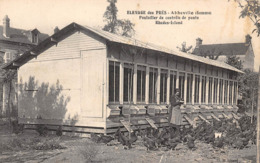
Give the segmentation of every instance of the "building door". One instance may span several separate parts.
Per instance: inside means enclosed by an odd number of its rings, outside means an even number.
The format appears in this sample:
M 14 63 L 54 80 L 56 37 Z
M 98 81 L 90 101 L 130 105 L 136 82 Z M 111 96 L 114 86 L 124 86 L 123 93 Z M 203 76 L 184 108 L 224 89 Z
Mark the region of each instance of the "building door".
M 105 55 L 104 54 L 104 50 L 90 50 L 88 51 L 81 51 L 81 89 L 82 87 L 81 94 L 81 112 L 83 117 L 87 117 L 100 118 L 103 116 L 104 88 L 104 69 L 105 63 L 103 59 Z

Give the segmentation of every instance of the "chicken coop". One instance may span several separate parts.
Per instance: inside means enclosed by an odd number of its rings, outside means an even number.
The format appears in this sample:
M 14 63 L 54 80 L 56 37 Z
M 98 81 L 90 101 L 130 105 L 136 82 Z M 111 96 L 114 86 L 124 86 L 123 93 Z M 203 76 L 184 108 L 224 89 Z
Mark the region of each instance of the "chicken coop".
M 38 124 L 46 124 L 51 131 L 62 125 L 63 131 L 79 133 L 103 133 L 107 134 L 115 132 L 120 127 L 126 130 L 133 130 L 137 126 L 144 128 L 150 126 L 156 128 L 168 125 L 168 113 L 171 96 L 178 87 L 180 91 L 180 95 L 184 100 L 181 110 L 183 118 L 182 125 L 190 125 L 195 126 L 202 121 L 209 122 L 214 119 L 219 121 L 224 118 L 236 118 L 238 89 L 237 75 L 243 72 L 225 63 L 190 54 L 175 51 L 131 38 L 127 38 L 89 27 L 79 25 L 75 23 L 71 23 L 48 38 L 35 47 L 21 55 L 13 61 L 6 65 L 4 69 L 18 69 L 18 75 L 17 87 L 18 93 L 18 110 L 19 122 L 30 128 Z

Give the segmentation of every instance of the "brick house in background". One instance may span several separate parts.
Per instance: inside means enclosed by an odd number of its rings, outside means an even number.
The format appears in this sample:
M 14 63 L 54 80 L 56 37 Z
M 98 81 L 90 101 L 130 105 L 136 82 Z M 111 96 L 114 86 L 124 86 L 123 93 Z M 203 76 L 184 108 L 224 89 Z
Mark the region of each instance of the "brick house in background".
M 36 28 L 32 30 L 27 30 L 14 28 L 10 26 L 10 20 L 7 15 L 3 18 L 3 24 L 0 28 L 0 65 L 1 67 L 7 63 L 8 63 L 14 59 L 21 54 L 36 46 L 40 42 L 47 38 L 49 36 L 46 34 L 40 33 Z M 16 80 L 13 80 L 12 84 L 8 83 L 10 84 L 4 82 L 5 76 L 7 75 L 7 71 L 0 69 L 0 115 L 4 116 L 6 112 L 8 101 L 9 91 L 11 87 L 11 94 L 10 94 L 12 106 L 15 106 L 16 104 L 15 88 Z
M 245 38 L 245 42 L 237 43 L 232 43 L 212 44 L 202 44 L 202 39 L 198 38 L 196 40 L 196 46 L 193 51 L 192 54 L 209 57 L 210 58 L 214 58 L 220 61 L 226 62 L 228 56 L 230 56 L 234 55 L 240 58 L 240 60 L 242 63 L 244 69 L 249 69 L 254 70 L 254 57 L 255 57 L 251 41 L 251 36 L 246 34 Z

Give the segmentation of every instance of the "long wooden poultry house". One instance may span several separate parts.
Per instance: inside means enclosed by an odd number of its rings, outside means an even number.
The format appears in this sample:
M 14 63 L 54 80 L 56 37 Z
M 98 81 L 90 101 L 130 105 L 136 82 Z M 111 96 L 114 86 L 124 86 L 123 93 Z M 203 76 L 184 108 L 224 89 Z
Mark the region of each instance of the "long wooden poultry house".
M 174 51 L 151 44 L 113 34 L 74 23 L 71 23 L 13 61 L 5 66 L 5 69 L 18 69 L 18 107 L 19 123 L 24 124 L 29 128 L 37 124 L 47 124 L 49 129 L 55 130 L 58 126 L 62 125 L 64 131 L 82 134 L 91 132 L 108 134 L 116 131 L 119 126 L 131 131 L 139 125 L 141 129 L 149 126 L 156 127 L 168 126 L 168 110 L 171 96 L 176 88 L 180 89 L 184 103 L 181 107 L 183 118 L 182 125 L 195 125 L 202 121 L 220 120 L 224 118 L 236 118 L 238 90 L 237 74 L 243 72 L 227 64 L 190 54 Z

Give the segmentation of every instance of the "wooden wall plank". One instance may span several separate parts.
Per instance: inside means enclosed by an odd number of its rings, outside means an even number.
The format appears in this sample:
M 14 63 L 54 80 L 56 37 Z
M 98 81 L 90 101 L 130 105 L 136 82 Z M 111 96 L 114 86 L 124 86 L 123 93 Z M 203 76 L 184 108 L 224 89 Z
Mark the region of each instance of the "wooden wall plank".
M 75 33 L 63 40 L 59 42 L 58 42 L 57 46 L 54 45 L 39 55 L 38 55 L 37 59 L 34 59 L 28 62 L 33 62 L 51 60 L 56 60 L 70 58 L 79 58 L 80 56 L 79 50 L 84 50 L 103 49 L 107 48 L 105 47 L 107 46 L 103 43 L 97 40 L 82 33 L 76 32 Z

